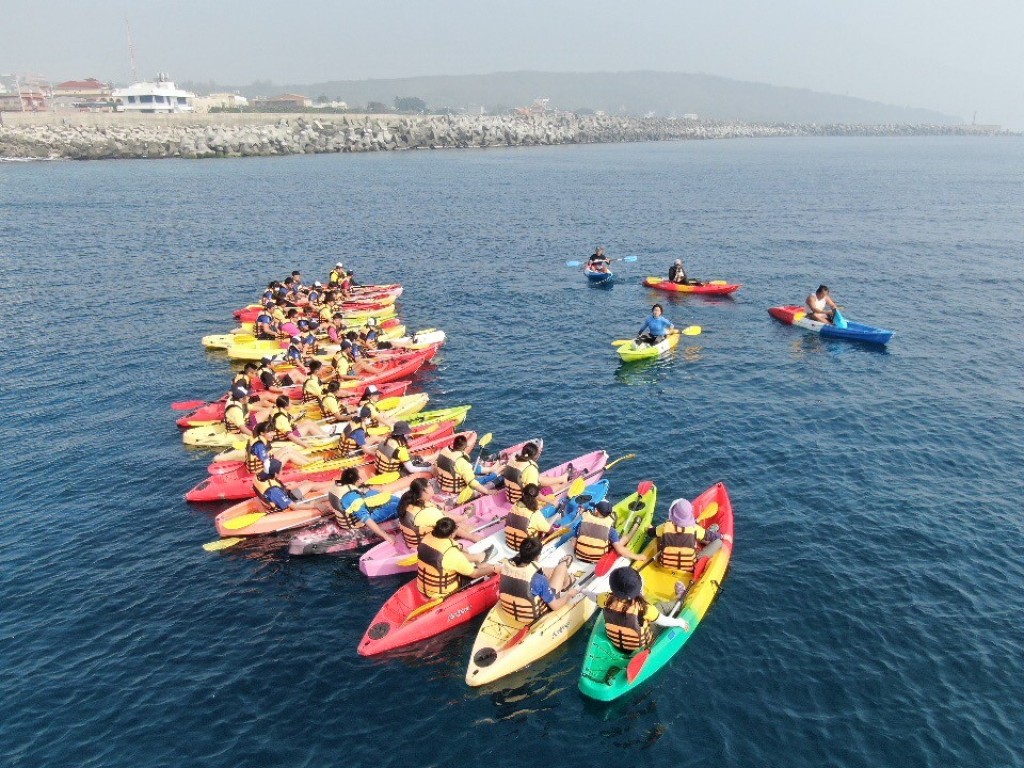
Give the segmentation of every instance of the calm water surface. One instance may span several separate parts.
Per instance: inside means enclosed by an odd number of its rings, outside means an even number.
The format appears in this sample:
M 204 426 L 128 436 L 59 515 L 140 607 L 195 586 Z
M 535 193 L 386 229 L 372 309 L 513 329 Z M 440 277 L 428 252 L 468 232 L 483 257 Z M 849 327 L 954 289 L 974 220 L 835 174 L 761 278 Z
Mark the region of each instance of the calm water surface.
M 2 367 L 3 500 L 0 504 L 0 764 L 7 766 L 389 766 L 468 765 L 845 766 L 1024 765 L 1021 753 L 1024 450 L 1021 286 L 1024 245 L 1024 143 L 992 139 L 769 140 L 187 162 L 0 165 L 0 251 L 8 324 Z M 281 540 L 210 555 L 215 507 L 189 507 L 181 495 L 204 476 L 209 455 L 182 448 L 169 402 L 220 394 L 230 374 L 227 359 L 201 350 L 199 337 L 231 327 L 230 313 L 268 280 L 300 267 L 310 280 L 342 257 L 366 282 L 403 281 L 401 309 L 410 327 L 443 327 L 451 341 L 419 382 L 437 404 L 473 403 L 469 426 L 508 444 L 541 432 L 551 463 L 597 448 L 639 455 L 608 475 L 619 498 L 647 477 L 660 484 L 662 505 L 725 480 L 735 506 L 738 544 L 719 600 L 685 651 L 644 690 L 610 707 L 589 702 L 575 691 L 587 632 L 524 672 L 481 690 L 462 681 L 477 623 L 396 657 L 366 661 L 354 649 L 372 615 L 402 579 L 366 582 L 353 556 L 290 560 Z M 800 301 L 818 282 L 829 282 L 848 317 L 897 330 L 887 350 L 823 340 L 769 320 L 767 306 Z M 634 332 L 656 299 L 676 322 L 705 328 L 667 360 L 623 368 L 607 342 Z M 696 275 L 744 283 L 732 300 L 658 296 L 639 285 L 678 255 Z M 593 289 L 563 261 L 583 257 L 600 243 L 614 256 L 637 255 L 612 289 Z

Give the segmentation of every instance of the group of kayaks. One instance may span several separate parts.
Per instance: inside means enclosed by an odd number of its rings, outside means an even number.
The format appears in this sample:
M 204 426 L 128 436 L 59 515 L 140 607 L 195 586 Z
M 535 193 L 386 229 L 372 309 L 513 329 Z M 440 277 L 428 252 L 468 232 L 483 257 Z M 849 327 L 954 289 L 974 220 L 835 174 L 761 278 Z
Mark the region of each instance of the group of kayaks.
M 824 337 L 886 346 L 893 336 L 893 331 L 847 320 L 840 315 L 840 319 L 832 323 L 820 322 L 807 317 L 807 307 L 785 305 L 768 308 L 769 315 L 780 322 L 819 334 Z M 674 294 L 689 294 L 709 296 L 728 296 L 742 288 L 741 284 L 718 280 L 704 282 L 692 280 L 680 283 L 649 275 L 643 282 L 646 287 Z M 613 341 L 621 360 L 628 363 L 660 357 L 679 345 L 681 331 L 668 334 L 654 343 L 637 340 Z M 599 284 L 610 284 L 614 277 L 614 273 L 595 270 L 585 267 L 584 271 L 589 282 Z M 698 334 L 700 330 L 698 326 L 691 326 Z
M 233 430 L 225 410 L 239 407 L 237 391 L 245 372 L 236 375 L 229 394 L 210 402 L 191 401 L 174 405 L 189 412 L 178 420 L 186 445 L 218 451 L 207 469 L 207 476 L 185 495 L 190 502 L 232 502 L 214 518 L 219 538 L 203 547 L 213 552 L 274 534 L 286 534 L 288 553 L 300 556 L 361 551 L 359 568 L 369 579 L 417 573 L 418 551 L 408 546 L 395 519 L 380 524 L 390 540 L 344 518 L 331 496 L 343 470 L 357 469 L 361 486 L 382 504 L 399 499 L 415 478 L 431 479 L 437 474 L 436 458 L 461 435 L 480 475 L 498 472 L 530 442 L 542 453 L 545 445 L 541 436 L 484 453 L 493 436 L 458 430 L 468 414 L 469 405 L 427 410 L 428 395 L 412 391 L 411 378 L 438 353 L 445 336 L 432 329 L 406 337 L 394 307 L 401 285 L 352 286 L 335 313 L 343 315 L 346 328 L 356 328 L 373 316 L 376 338 L 398 342 L 368 353 L 371 364 L 344 377 L 338 400 L 353 408 L 372 393 L 378 411 L 408 425 L 408 448 L 423 461 L 415 473 L 379 473 L 373 456 L 390 429 L 366 429 L 366 443 L 357 450 L 342 450 L 343 424 L 324 423 L 324 410 L 304 396 L 304 386 L 284 377 L 309 369 L 313 360 L 320 360 L 324 371 L 337 350 L 323 337 L 298 360 L 283 354 L 291 339 L 256 339 L 251 324 L 261 309 L 252 305 L 234 313 L 243 324 L 230 333 L 203 338 L 204 345 L 239 361 L 260 361 L 259 375 L 249 367 L 248 401 L 253 409 L 288 394 L 293 418 L 320 423 L 319 433 L 306 435 L 303 444 L 271 442 L 270 452 L 287 457 L 277 477 L 299 501 L 285 509 L 273 508 L 253 482 L 265 476 L 250 460 L 248 443 L 256 439 Z M 499 680 L 544 657 L 586 626 L 599 610 L 592 596 L 609 591 L 609 578 L 619 568 L 642 570 L 643 595 L 650 603 L 669 603 L 683 625 L 661 629 L 649 647 L 626 654 L 610 642 L 601 617 L 593 627 L 582 662 L 579 689 L 590 698 L 607 701 L 620 697 L 643 683 L 679 651 L 703 619 L 725 576 L 733 547 L 733 513 L 725 484 L 717 483 L 693 501 L 693 513 L 702 526 L 714 525 L 728 542 L 690 573 L 663 568 L 653 556 L 658 544 L 651 538 L 659 489 L 649 480 L 622 496 L 612 496 L 604 474 L 631 454 L 612 462 L 604 450 L 596 450 L 541 471 L 541 476 L 562 478 L 542 491 L 558 504 L 557 528 L 545 538 L 537 564 L 544 567 L 566 562 L 569 579 L 584 591 L 532 621 L 519 620 L 499 599 L 500 571 L 473 579 L 441 598 L 424 598 L 414 578 L 393 593 L 370 620 L 356 651 L 363 656 L 377 655 L 412 646 L 482 617 L 467 663 L 466 682 L 474 687 Z M 485 554 L 485 563 L 499 564 L 516 555 L 506 541 L 506 517 L 514 505 L 498 481 L 498 491 L 479 496 L 468 487 L 457 496 L 436 495 L 433 503 L 473 531 L 478 542 L 463 541 L 467 552 Z M 613 524 L 630 552 L 650 556 L 641 566 L 611 549 L 595 563 L 575 556 L 573 528 L 585 511 L 607 498 L 612 505 Z M 316 313 L 295 293 L 294 306 L 311 316 Z M 268 370 L 275 378 L 268 389 Z

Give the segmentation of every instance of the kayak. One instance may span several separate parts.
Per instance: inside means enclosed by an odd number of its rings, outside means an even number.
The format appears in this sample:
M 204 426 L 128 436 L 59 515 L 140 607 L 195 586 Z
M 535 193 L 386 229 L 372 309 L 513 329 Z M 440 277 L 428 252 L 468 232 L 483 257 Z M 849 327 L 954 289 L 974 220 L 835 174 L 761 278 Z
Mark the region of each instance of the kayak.
M 289 545 L 289 554 L 296 555 L 330 554 L 348 551 L 368 545 L 385 543 L 375 534 L 365 528 L 355 529 L 342 529 L 333 522 L 304 531 L 293 538 Z M 483 461 L 478 475 L 484 475 L 504 464 L 509 457 L 519 452 L 526 443 L 525 441 L 493 454 Z M 476 509 L 469 500 L 460 505 L 453 499 L 451 504 L 437 505 L 442 508 Z M 504 498 L 504 493 L 499 493 L 492 496 L 477 497 L 482 505 L 484 499 L 499 497 Z M 434 499 L 440 502 L 444 500 L 444 494 L 437 494 Z M 405 550 L 403 557 L 411 554 L 411 550 Z M 490 519 L 496 512 L 483 519 Z M 542 445 L 542 441 L 534 440 L 538 443 Z
M 786 305 L 769 308 L 768 312 L 774 318 L 785 324 L 797 326 L 826 337 L 884 345 L 890 341 L 895 332 L 888 330 L 848 320 L 844 328 L 806 318 L 806 308 L 794 305 Z
M 220 537 L 249 536 L 279 532 L 305 526 L 320 520 L 326 515 L 333 515 L 333 510 L 325 497 L 334 486 L 334 479 L 319 482 L 304 482 L 294 486 L 289 490 L 300 489 L 305 498 L 315 502 L 316 509 L 296 510 L 290 508 L 284 511 L 267 513 L 267 505 L 260 499 L 253 497 L 233 505 L 216 516 L 215 525 Z M 391 494 L 404 491 L 413 480 L 420 477 L 429 478 L 433 472 L 428 470 L 407 475 L 389 483 L 377 485 L 374 489 Z M 365 482 L 375 475 L 373 465 L 360 466 L 360 482 Z M 476 443 L 476 432 L 463 433 L 469 440 L 471 445 Z M 453 437 L 449 435 L 440 445 L 435 446 L 437 450 L 449 445 Z M 244 525 L 237 524 L 248 515 L 253 517 Z
M 392 296 L 397 299 L 402 295 L 404 287 L 400 284 L 388 284 L 384 285 L 360 286 L 350 290 L 346 301 L 370 300 Z M 233 315 L 237 318 L 248 312 L 254 312 L 258 314 L 262 309 L 262 304 L 255 303 L 233 311 Z M 304 301 L 296 305 L 297 308 L 303 308 L 309 305 Z
M 223 417 L 228 395 L 225 395 L 213 402 L 204 404 L 177 420 L 177 426 L 185 428 L 207 425 L 220 422 Z M 404 396 L 411 383 L 408 380 L 383 384 L 378 387 L 381 399 Z M 355 389 L 345 390 L 338 399 L 340 404 L 344 405 L 353 406 L 358 403 L 366 387 Z M 294 385 L 274 391 L 274 395 L 286 393 L 289 397 L 297 400 L 301 399 L 301 385 Z
M 697 285 L 690 285 L 675 283 L 659 277 L 647 277 L 644 282 L 645 286 L 674 293 L 688 293 L 708 295 L 726 295 L 736 292 L 742 284 L 730 284 L 723 281 L 712 281 Z
M 594 270 L 584 269 L 584 272 L 590 284 L 595 285 L 610 285 L 614 279 L 614 273 L 610 272 L 592 271 Z
M 544 615 L 532 624 L 525 624 L 514 619 L 498 604 L 488 613 L 478 633 L 471 652 L 466 677 L 467 684 L 474 686 L 487 684 L 519 670 L 546 655 L 565 642 L 587 623 L 597 609 L 597 604 L 581 595 L 574 596 L 565 606 Z M 623 535 L 634 532 L 626 545 L 631 552 L 640 553 L 647 539 L 647 530 L 652 521 L 657 498 L 657 489 L 651 484 L 649 488 L 644 486 L 612 507 L 616 517 L 615 528 Z M 603 568 L 601 577 L 595 574 L 596 564 L 573 560 L 569 567 L 575 585 L 584 586 L 590 591 L 600 593 L 608 590 L 608 575 L 612 569 L 630 564 L 626 558 L 616 557 L 612 566 Z M 564 555 L 572 555 L 574 543 L 570 538 L 548 554 L 541 563 L 542 567 L 554 567 Z M 640 489 L 647 491 L 641 496 Z
M 210 468 L 218 471 L 211 471 L 206 478 L 185 494 L 186 501 L 197 503 L 247 499 L 256 496 L 252 485 L 255 475 L 247 470 L 242 462 L 233 463 L 228 470 L 220 471 L 227 462 L 215 462 Z M 350 467 L 359 467 L 363 479 L 372 475 L 373 458 L 362 453 L 346 457 L 338 455 L 331 460 L 322 459 L 303 467 L 295 467 L 289 464 L 278 477 L 286 486 L 305 481 L 316 482 L 332 481 L 339 477 L 341 470 Z M 420 435 L 414 433 L 409 443 L 410 449 L 415 453 L 428 457 L 447 446 L 455 433 L 456 424 L 455 420 L 447 420 L 436 428 L 427 429 Z
M 415 579 L 397 590 L 384 604 L 371 622 L 357 649 L 359 654 L 365 656 L 375 655 L 427 639 L 469 621 L 494 606 L 498 600 L 499 574 L 492 574 L 473 581 L 441 599 L 428 599 L 420 593 Z M 588 486 L 587 491 L 602 492 L 595 486 Z M 495 562 L 493 553 L 487 562 Z M 553 542 L 546 547 L 553 549 Z
M 236 441 L 246 439 L 241 433 L 228 432 L 223 421 L 211 424 L 187 429 L 182 433 L 183 444 L 206 448 L 222 448 L 231 447 Z M 425 408 L 430 398 L 423 392 L 379 401 L 377 407 L 381 413 L 389 418 L 401 419 L 417 413 Z M 332 425 L 324 425 L 336 436 L 345 427 L 344 422 Z M 314 435 L 311 439 L 317 439 Z
M 618 346 L 617 350 L 620 357 L 624 362 L 630 362 L 655 358 L 669 351 L 678 345 L 682 334 L 678 332 L 670 333 L 663 339 L 654 345 L 632 341 Z
M 245 323 L 240 327 L 236 328 L 229 333 L 213 334 L 202 337 L 201 342 L 206 349 L 224 349 L 237 343 L 243 343 L 251 339 L 255 340 L 253 323 Z M 376 324 L 377 330 L 387 330 L 402 324 L 398 316 L 382 320 Z M 359 332 L 368 328 L 365 324 L 348 326 L 345 330 L 355 330 Z M 329 336 L 325 333 L 316 332 L 317 338 L 326 341 Z
M 634 661 L 634 676 L 629 673 L 630 663 L 645 651 L 623 654 L 607 639 L 603 611 L 592 630 L 578 686 L 584 695 L 602 701 L 614 700 L 637 688 L 670 661 L 697 629 L 719 591 L 728 567 L 733 547 L 733 511 L 724 483 L 717 483 L 693 501 L 693 509 L 698 521 L 714 502 L 718 508 L 700 523 L 706 526 L 717 523 L 723 536 L 723 547 L 709 558 L 698 560 L 698 579 L 689 586 L 679 614 L 688 622 L 688 627 L 655 627 L 656 636 L 647 656 L 637 672 Z M 668 601 L 678 605 L 675 590 L 677 581 L 690 582 L 690 575 L 664 568 L 653 562 L 642 572 L 645 599 L 652 604 Z M 657 543 L 652 541 L 643 554 L 652 556 L 656 553 Z
M 381 577 L 415 570 L 415 564 L 403 564 L 414 552 L 405 545 L 404 539 L 400 538 L 394 543 L 382 542 L 362 555 L 360 559 L 360 570 L 369 578 Z M 511 506 L 503 492 L 483 497 L 453 510 L 464 517 L 472 528 L 479 528 L 479 533 L 485 537 L 504 525 L 504 519 Z M 574 477 L 600 478 L 608 458 L 607 452 L 597 451 L 579 457 L 549 470 L 545 470 L 542 474 L 558 475 L 568 473 L 571 466 Z M 561 497 L 570 488 L 567 484 L 556 496 Z M 534 441 L 541 445 L 543 441 Z
M 231 360 L 258 362 L 264 357 L 273 357 L 283 354 L 289 344 L 288 339 L 256 339 L 252 334 L 237 334 L 233 343 L 222 349 Z M 380 338 L 384 340 L 402 337 L 406 332 L 406 325 L 398 324 L 381 330 Z M 327 349 L 331 355 L 339 346 L 330 344 L 325 336 L 319 340 L 319 344 Z

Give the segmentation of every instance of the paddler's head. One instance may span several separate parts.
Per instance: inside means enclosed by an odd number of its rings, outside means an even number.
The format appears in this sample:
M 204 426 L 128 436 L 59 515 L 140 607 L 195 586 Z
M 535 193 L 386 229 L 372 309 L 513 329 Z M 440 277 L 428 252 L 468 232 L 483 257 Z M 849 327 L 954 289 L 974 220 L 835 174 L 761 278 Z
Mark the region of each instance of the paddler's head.
M 457 528 L 457 524 L 452 518 L 446 517 L 442 517 L 437 522 L 432 530 L 433 536 L 440 539 L 448 539 L 454 536 Z
M 532 536 L 525 539 L 520 545 L 517 558 L 519 565 L 526 565 L 532 562 L 538 557 L 542 550 L 543 546 L 540 538 Z
M 695 522 L 692 505 L 689 501 L 683 498 L 679 498 L 672 502 L 669 511 L 669 520 L 678 527 L 684 527 L 693 526 Z
M 609 585 L 613 595 L 617 598 L 624 600 L 634 600 L 642 594 L 642 579 L 639 573 L 631 567 L 619 567 L 612 571 L 609 577 Z

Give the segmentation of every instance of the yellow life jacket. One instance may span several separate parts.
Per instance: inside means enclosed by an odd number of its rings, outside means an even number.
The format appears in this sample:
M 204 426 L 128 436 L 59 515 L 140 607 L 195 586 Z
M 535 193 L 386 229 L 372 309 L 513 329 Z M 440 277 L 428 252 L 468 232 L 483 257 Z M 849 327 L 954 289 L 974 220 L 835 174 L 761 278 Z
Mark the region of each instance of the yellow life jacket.
M 506 518 L 505 535 L 506 545 L 514 551 L 518 551 L 520 546 L 525 539 L 537 533 L 530 524 L 533 512 L 523 505 L 517 502 L 510 510 Z
M 622 652 L 628 654 L 651 645 L 653 638 L 650 623 L 644 617 L 645 608 L 636 600 L 624 600 L 611 596 L 605 606 L 604 613 L 606 635 L 613 646 Z
M 521 462 L 514 459 L 507 464 L 502 473 L 505 483 L 505 489 L 506 497 L 510 504 L 514 504 L 519 501 L 522 496 L 522 489 L 525 484 L 523 480 L 523 476 L 526 469 L 531 466 L 539 470 L 537 463 L 532 460 L 528 460 Z
M 291 418 L 287 411 L 278 407 L 272 413 L 270 417 L 272 427 L 275 431 L 274 440 L 287 440 L 293 429 Z
M 328 493 L 329 500 L 335 514 L 335 519 L 340 528 L 350 530 L 364 527 L 365 523 L 354 514 L 365 506 L 365 494 L 357 485 L 348 484 L 333 489 Z M 342 499 L 351 492 L 359 493 L 360 498 L 350 504 L 346 507 L 342 507 Z
M 335 422 L 339 421 L 342 416 L 339 402 L 335 394 L 328 392 L 319 398 L 319 404 L 323 417 Z
M 417 548 L 423 539 L 432 529 L 432 525 L 424 527 L 416 524 L 416 518 L 427 507 L 419 507 L 408 505 L 404 513 L 399 516 L 399 526 L 407 547 L 411 549 Z
M 375 469 L 376 473 L 381 474 L 393 472 L 398 472 L 401 468 L 403 463 L 398 457 L 399 451 L 404 447 L 395 437 L 390 437 L 378 447 L 375 456 Z
M 302 392 L 302 402 L 306 404 L 318 401 L 323 393 L 323 384 L 316 375 L 309 375 L 303 383 Z
M 325 325 L 331 322 L 333 318 L 334 310 L 329 305 L 325 304 L 319 309 L 318 315 L 321 325 Z
M 347 355 L 343 352 L 339 350 L 332 358 L 331 363 L 335 373 L 335 375 L 339 377 L 348 375 L 351 368 L 351 363 Z
M 696 526 L 686 527 L 679 527 L 670 521 L 664 524 L 661 546 L 658 556 L 659 564 L 670 569 L 692 572 L 695 566 L 697 550 Z
M 262 443 L 268 445 L 261 435 L 250 437 L 246 444 L 244 464 L 247 470 L 254 474 L 264 471 L 264 462 L 253 453 L 253 450 L 257 444 Z
M 499 601 L 503 611 L 515 621 L 526 624 L 533 623 L 549 610 L 547 604 L 540 598 L 532 594 L 531 583 L 533 576 L 541 570 L 536 564 L 532 563 L 522 566 L 517 566 L 509 560 L 502 563 L 499 590 Z
M 329 281 L 340 285 L 344 279 L 344 273 L 337 269 L 331 271 L 329 278 Z
M 244 423 L 248 416 L 248 408 L 246 403 L 235 400 L 230 400 L 225 407 L 224 414 L 222 421 L 227 432 L 237 434 L 241 432 L 241 429 L 229 420 L 229 412 L 233 410 L 240 412 Z
M 581 523 L 575 546 L 575 557 L 584 562 L 592 563 L 596 562 L 610 550 L 609 534 L 613 526 L 614 516 L 601 516 L 587 509 L 582 514 Z
M 266 499 L 266 494 L 269 489 L 273 487 L 279 487 L 287 492 L 284 485 L 275 477 L 265 480 L 261 480 L 258 474 L 253 483 L 253 487 L 259 499 L 267 506 L 274 506 L 275 509 L 280 509 Z
M 466 481 L 457 474 L 457 463 L 459 459 L 469 460 L 468 456 L 463 452 L 447 448 L 439 453 L 435 466 L 438 483 L 442 492 L 453 494 L 461 492 L 467 485 Z
M 418 562 L 417 567 L 417 588 L 423 597 L 432 598 L 445 596 L 457 590 L 461 583 L 461 576 L 457 572 L 443 570 L 443 557 L 449 550 L 459 546 L 449 539 L 439 539 L 431 535 L 426 535 L 417 547 Z
M 360 426 L 356 426 L 354 422 L 349 422 L 344 428 L 339 447 L 343 455 L 358 451 L 360 447 L 353 434 L 363 428 Z

